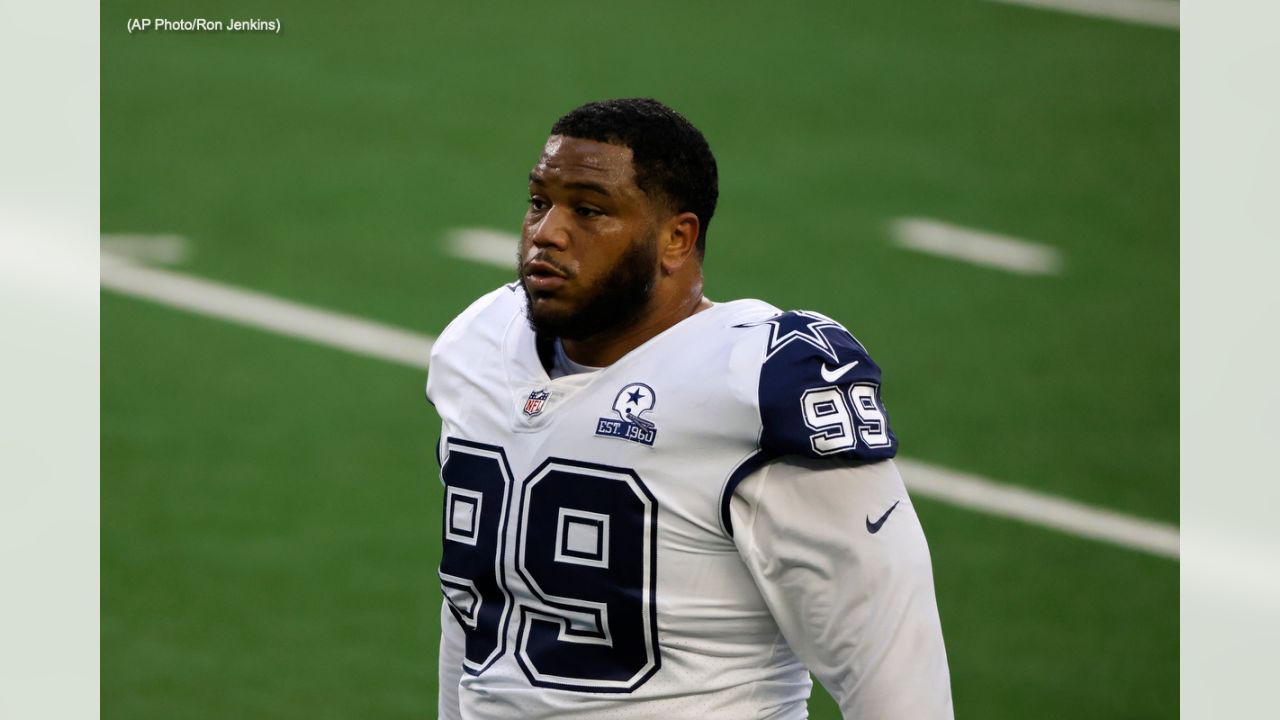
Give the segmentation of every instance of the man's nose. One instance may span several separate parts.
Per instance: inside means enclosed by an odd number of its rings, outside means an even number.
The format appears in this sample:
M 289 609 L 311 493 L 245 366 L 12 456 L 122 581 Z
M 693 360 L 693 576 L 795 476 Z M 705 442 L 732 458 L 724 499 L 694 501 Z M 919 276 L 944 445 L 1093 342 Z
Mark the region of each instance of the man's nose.
M 530 229 L 530 238 L 533 245 L 540 248 L 549 247 L 563 251 L 568 245 L 570 236 L 569 227 L 569 212 L 564 208 L 553 205 Z

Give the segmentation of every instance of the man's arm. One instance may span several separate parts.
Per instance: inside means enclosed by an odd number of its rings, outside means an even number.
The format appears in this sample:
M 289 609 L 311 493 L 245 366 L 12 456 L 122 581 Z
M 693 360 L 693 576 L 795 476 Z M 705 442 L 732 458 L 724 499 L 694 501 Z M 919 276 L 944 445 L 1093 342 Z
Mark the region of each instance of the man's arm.
M 448 608 L 448 602 L 441 602 L 441 631 L 438 668 L 438 720 L 461 720 L 458 694 L 465 649 L 465 637 L 461 628 Z
M 930 558 L 924 535 L 895 465 L 890 459 L 858 466 L 817 459 L 788 458 L 769 464 L 742 481 L 729 506 L 736 545 L 791 648 L 840 705 L 845 718 L 882 718 L 886 720 L 948 720 L 953 717 L 948 667 L 935 598 Z

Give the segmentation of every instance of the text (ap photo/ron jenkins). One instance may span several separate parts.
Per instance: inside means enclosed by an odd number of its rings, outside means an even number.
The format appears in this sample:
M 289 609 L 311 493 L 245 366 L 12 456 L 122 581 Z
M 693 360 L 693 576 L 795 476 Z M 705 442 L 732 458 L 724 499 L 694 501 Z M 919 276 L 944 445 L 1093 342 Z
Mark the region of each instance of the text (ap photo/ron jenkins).
M 167 19 L 163 18 L 130 18 L 126 25 L 128 33 L 153 31 L 170 32 L 264 32 L 279 33 L 282 27 L 281 19 L 234 19 L 218 20 L 202 18 Z

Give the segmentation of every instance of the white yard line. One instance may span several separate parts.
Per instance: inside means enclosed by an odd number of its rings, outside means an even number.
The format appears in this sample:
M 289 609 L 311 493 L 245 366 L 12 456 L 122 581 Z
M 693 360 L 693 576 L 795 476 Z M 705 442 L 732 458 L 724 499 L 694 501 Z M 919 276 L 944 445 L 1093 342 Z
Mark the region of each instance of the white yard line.
M 1053 247 L 930 219 L 918 218 L 901 218 L 892 222 L 893 241 L 899 246 L 916 251 L 982 266 L 1020 274 L 1037 275 L 1053 275 L 1062 272 L 1064 262 L 1059 252 Z
M 101 265 L 101 285 L 122 294 L 320 344 L 425 370 L 428 364 L 433 338 L 355 317 L 304 305 L 257 292 L 198 278 L 169 270 L 145 267 L 117 257 L 103 255 Z
M 516 269 L 519 237 L 510 233 L 484 228 L 461 228 L 452 230 L 446 233 L 444 242 L 447 252 L 456 257 L 489 265 L 504 269 Z
M 187 260 L 190 254 L 189 243 L 185 237 L 171 234 L 139 234 L 121 233 L 119 234 L 103 234 L 101 238 L 100 251 L 109 256 L 126 258 L 134 261 L 165 265 L 179 264 Z
M 163 269 L 144 267 L 128 259 L 103 254 L 101 268 L 101 286 L 112 291 L 188 311 L 424 370 L 435 338 L 343 314 L 312 307 L 260 293 Z M 1053 529 L 1073 535 L 1172 558 L 1179 558 L 1178 527 L 1104 509 L 899 457 L 900 470 L 913 493 L 977 511 Z
M 1175 0 L 992 0 L 990 1 L 1058 11 L 1068 13 L 1164 28 L 1179 28 L 1179 3 Z
M 983 512 L 1055 529 L 1074 535 L 1099 540 L 1172 558 L 1179 558 L 1179 529 L 1172 525 L 1139 518 L 1015 486 L 999 483 L 977 476 L 906 458 L 898 458 L 897 462 L 908 488 L 914 494 Z

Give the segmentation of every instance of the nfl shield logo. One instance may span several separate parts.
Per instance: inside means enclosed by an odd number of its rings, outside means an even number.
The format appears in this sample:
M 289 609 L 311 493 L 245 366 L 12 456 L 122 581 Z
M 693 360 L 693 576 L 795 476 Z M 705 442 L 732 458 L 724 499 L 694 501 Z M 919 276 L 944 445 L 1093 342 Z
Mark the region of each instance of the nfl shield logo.
M 545 402 L 549 396 L 549 392 L 545 390 L 536 390 L 531 392 L 527 399 L 523 409 L 524 414 L 531 417 L 540 414 L 544 408 Z

